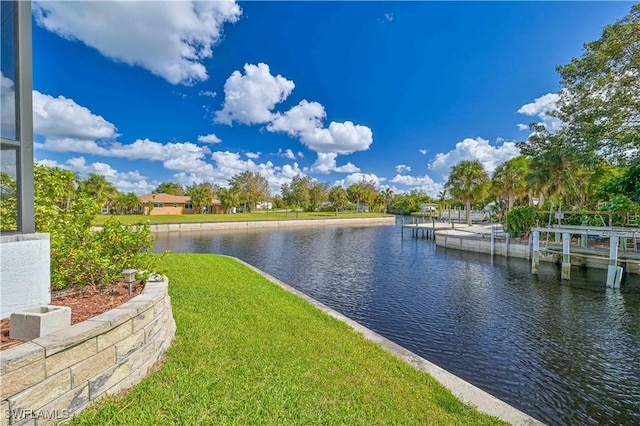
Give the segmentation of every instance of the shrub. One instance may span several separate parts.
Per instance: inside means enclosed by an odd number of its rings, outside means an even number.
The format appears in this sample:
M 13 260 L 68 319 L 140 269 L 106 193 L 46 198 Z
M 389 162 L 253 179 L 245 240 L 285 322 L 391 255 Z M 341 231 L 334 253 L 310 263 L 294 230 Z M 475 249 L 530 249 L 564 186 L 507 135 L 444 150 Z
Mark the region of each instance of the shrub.
M 122 225 L 119 220 L 111 218 L 106 222 L 102 230 L 91 232 L 92 221 L 99 208 L 98 204 L 88 198 L 81 196 L 71 201 L 67 208 L 54 207 L 47 209 L 47 218 L 39 221 L 38 231 L 50 233 L 51 275 L 52 288 L 57 290 L 69 287 L 99 286 L 111 283 L 119 277 L 123 269 L 130 268 L 149 271 L 153 270 L 154 259 L 151 255 L 152 241 L 148 224 Z
M 510 233 L 522 236 L 528 236 L 532 227 L 536 226 L 536 216 L 534 208 L 526 206 L 528 207 L 514 207 L 504 216 L 504 230 Z

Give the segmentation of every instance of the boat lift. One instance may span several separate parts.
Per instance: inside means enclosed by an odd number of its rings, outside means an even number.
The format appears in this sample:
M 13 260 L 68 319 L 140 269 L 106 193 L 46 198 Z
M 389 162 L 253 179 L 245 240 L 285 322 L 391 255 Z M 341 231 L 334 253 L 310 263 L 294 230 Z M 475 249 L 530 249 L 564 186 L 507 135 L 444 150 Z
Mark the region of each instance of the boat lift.
M 581 239 L 581 248 L 587 248 L 587 242 L 589 237 L 609 239 L 609 245 L 607 283 L 607 287 L 619 288 L 624 268 L 618 266 L 620 245 L 623 249 L 623 254 L 628 252 L 628 242 L 632 243 L 631 256 L 624 260 L 628 263 L 640 263 L 639 247 L 640 233 L 640 228 L 618 227 L 603 227 L 560 225 L 532 228 L 532 274 L 538 274 L 541 251 L 559 254 L 559 251 L 548 247 L 549 234 L 555 234 L 558 242 L 558 236 L 562 235 L 562 260 L 561 279 L 566 280 L 570 279 L 570 271 L 571 267 L 570 256 L 571 239 L 572 235 L 579 235 Z M 599 254 L 595 248 L 595 255 L 581 254 L 579 256 L 606 260 L 607 256 Z M 547 233 L 547 240 L 545 248 L 540 248 L 540 233 Z

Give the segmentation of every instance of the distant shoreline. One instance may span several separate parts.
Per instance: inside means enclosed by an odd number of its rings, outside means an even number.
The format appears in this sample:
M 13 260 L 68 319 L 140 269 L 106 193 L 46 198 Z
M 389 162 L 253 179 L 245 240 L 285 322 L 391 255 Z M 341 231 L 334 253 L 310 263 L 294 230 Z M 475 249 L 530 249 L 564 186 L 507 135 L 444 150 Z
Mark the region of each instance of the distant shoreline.
M 231 221 L 207 222 L 186 222 L 164 223 L 150 223 L 150 232 L 172 232 L 195 231 L 220 230 L 233 230 L 244 231 L 253 229 L 284 228 L 336 225 L 395 225 L 395 216 L 382 216 L 383 217 L 341 218 L 288 219 L 276 220 L 271 219 L 259 220 Z M 91 230 L 100 230 L 103 226 L 94 226 Z

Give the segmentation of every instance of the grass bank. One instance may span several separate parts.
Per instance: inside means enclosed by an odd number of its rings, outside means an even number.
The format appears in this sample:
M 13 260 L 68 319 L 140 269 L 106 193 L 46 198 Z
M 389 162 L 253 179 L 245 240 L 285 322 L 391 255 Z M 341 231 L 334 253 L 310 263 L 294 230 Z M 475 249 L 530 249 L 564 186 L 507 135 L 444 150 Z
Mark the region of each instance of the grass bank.
M 265 212 L 263 213 L 247 213 L 225 214 L 196 214 L 174 215 L 120 215 L 112 216 L 124 223 L 134 223 L 147 220 L 151 223 L 173 223 L 196 222 L 244 221 L 269 220 L 317 219 L 376 217 L 389 216 L 381 213 L 339 213 L 337 217 L 334 212 L 300 212 L 297 214 L 294 212 Z M 104 224 L 111 215 L 97 215 L 94 224 L 99 225 Z
M 374 424 L 504 424 L 465 405 L 432 378 L 397 359 L 347 326 L 230 258 L 207 254 L 171 254 L 161 260 L 169 277 L 174 316 L 177 324 L 176 340 L 169 350 L 163 367 L 124 395 L 106 398 L 76 418 L 72 425 L 113 424 Z

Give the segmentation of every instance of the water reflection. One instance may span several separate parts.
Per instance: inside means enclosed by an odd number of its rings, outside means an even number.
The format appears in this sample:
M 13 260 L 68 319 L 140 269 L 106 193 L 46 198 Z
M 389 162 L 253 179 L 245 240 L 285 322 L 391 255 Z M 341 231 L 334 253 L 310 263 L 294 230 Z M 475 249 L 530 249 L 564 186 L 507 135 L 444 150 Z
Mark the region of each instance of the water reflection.
M 155 251 L 222 253 L 239 257 L 324 303 L 549 424 L 640 424 L 640 276 L 630 276 L 620 291 L 605 289 L 606 271 L 574 268 L 571 283 L 561 283 L 559 270 L 554 265 L 542 264 L 539 276 L 531 276 L 528 262 L 519 259 L 491 258 L 487 255 L 440 249 L 427 240 L 401 239 L 399 227 L 339 227 L 219 232 L 167 233 L 157 235 Z

